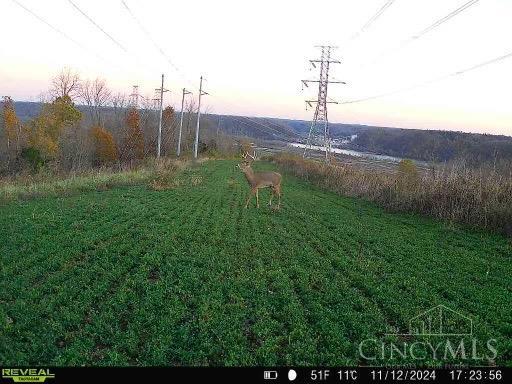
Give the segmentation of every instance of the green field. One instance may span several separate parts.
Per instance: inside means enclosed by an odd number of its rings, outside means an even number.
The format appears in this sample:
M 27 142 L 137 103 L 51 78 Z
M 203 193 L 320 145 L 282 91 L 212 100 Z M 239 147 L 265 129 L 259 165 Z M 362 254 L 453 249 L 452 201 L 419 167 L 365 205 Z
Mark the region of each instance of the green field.
M 235 170 L 233 161 L 213 161 L 186 170 L 178 176 L 182 182 L 172 189 L 157 191 L 142 185 L 61 197 L 50 197 L 6 203 L 0 207 L 0 365 L 273 365 L 277 364 L 326 365 L 390 363 L 384 359 L 365 361 L 358 353 L 358 344 L 365 339 L 405 342 L 410 337 L 386 335 L 393 326 L 405 332 L 411 318 L 441 303 L 473 320 L 473 338 L 483 345 L 490 338 L 496 339 L 497 364 L 509 364 L 512 359 L 512 249 L 509 241 L 501 236 L 466 230 L 417 216 L 388 213 L 370 203 L 326 192 L 284 174 L 282 210 L 275 211 L 264 205 L 246 210 L 242 207 L 248 188 L 242 174 Z M 273 168 L 269 163 L 255 163 L 254 169 Z M 269 192 L 261 192 L 260 203 L 267 201 Z M 485 359 L 468 364 L 493 364 Z M 419 364 L 435 364 L 428 357 Z

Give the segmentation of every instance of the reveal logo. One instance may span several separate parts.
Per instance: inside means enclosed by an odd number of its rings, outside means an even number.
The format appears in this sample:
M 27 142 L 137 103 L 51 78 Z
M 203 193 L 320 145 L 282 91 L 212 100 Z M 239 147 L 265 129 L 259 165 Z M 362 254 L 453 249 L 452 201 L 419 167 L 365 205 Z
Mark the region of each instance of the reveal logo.
M 8 378 L 12 379 L 15 383 L 23 383 L 44 382 L 48 379 L 52 379 L 55 378 L 55 374 L 51 373 L 49 369 L 35 368 L 2 368 L 2 378 L 6 379 Z

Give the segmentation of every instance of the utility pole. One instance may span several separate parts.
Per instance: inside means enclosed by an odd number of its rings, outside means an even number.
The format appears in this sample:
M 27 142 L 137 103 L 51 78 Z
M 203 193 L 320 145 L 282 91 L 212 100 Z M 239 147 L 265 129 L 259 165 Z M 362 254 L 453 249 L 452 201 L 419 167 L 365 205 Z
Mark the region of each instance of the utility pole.
M 197 121 L 196 128 L 195 136 L 194 155 L 194 159 L 197 159 L 198 153 L 198 142 L 199 138 L 200 118 L 201 97 L 201 96 L 206 95 L 208 95 L 208 93 L 203 91 L 202 88 L 202 84 L 203 78 L 201 75 L 200 79 L 200 83 L 198 101 Z
M 161 88 L 155 89 L 156 91 L 160 91 L 160 101 L 159 122 L 158 134 L 157 153 L 157 158 L 160 158 L 161 152 L 161 139 L 162 123 L 163 103 L 163 93 L 169 91 L 166 89 L 164 89 L 164 74 L 162 74 L 161 77 Z
M 327 111 L 327 104 L 339 104 L 335 101 L 327 101 L 327 89 L 329 83 L 347 84 L 345 82 L 339 81 L 329 81 L 329 68 L 331 63 L 338 64 L 341 62 L 336 60 L 331 60 L 331 50 L 332 50 L 338 47 L 321 45 L 316 47 L 321 49 L 321 55 L 320 59 L 310 60 L 311 65 L 315 68 L 317 68 L 317 62 L 320 68 L 319 80 L 302 80 L 303 85 L 308 87 L 308 83 L 318 83 L 318 93 L 317 100 L 306 100 L 307 105 L 312 107 L 312 103 L 316 103 L 315 113 L 311 125 L 306 146 L 304 149 L 303 157 L 306 157 L 307 151 L 309 148 L 311 150 L 313 136 L 317 131 L 317 125 L 323 126 L 323 130 L 325 153 L 325 161 L 329 163 L 329 157 L 331 149 Z
M 190 94 L 192 93 L 188 91 L 184 88 L 183 87 L 182 94 L 181 112 L 180 123 L 178 139 L 177 154 L 178 158 L 179 157 L 181 152 L 182 129 L 183 125 L 184 111 L 184 103 L 185 95 Z

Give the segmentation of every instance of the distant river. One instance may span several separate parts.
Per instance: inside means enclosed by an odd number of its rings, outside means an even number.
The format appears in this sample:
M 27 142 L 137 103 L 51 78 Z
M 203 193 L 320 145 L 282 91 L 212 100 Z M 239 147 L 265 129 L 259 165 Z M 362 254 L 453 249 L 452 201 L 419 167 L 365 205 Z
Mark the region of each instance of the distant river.
M 394 162 L 399 162 L 403 159 L 401 158 L 391 156 L 374 154 L 366 152 L 352 150 L 346 149 L 334 148 L 330 148 L 333 153 L 343 154 L 351 156 L 379 160 Z M 304 148 L 308 146 L 305 144 L 297 143 L 291 143 L 287 145 L 298 148 Z M 321 146 L 311 145 L 311 150 L 321 151 L 325 151 L 325 147 Z

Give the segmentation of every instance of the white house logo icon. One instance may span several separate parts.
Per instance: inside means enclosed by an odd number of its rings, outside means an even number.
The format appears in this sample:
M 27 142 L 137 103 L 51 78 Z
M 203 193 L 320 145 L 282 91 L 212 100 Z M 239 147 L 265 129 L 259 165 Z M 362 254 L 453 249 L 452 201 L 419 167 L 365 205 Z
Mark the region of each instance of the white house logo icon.
M 430 336 L 463 336 L 472 335 L 473 331 L 473 327 L 472 320 L 468 317 L 461 314 L 443 305 L 438 305 L 410 319 L 409 324 L 409 335 Z

